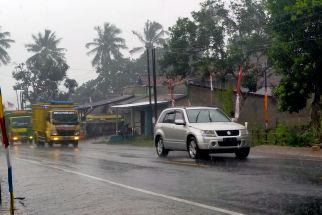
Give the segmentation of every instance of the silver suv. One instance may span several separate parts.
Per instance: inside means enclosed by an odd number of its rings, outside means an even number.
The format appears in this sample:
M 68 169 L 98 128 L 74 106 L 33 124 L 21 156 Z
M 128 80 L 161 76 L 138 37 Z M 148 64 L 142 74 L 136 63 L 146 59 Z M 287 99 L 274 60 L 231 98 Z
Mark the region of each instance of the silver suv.
M 248 132 L 246 127 L 240 124 L 234 122 L 218 108 L 204 107 L 189 107 L 185 108 L 169 108 L 164 110 L 161 114 L 155 126 L 154 139 L 157 153 L 159 157 L 164 157 L 168 155 L 169 151 L 179 150 L 182 151 L 188 151 L 189 156 L 194 159 L 207 156 L 211 153 L 235 153 L 237 158 L 244 158 L 248 156 L 250 151 L 250 146 Z

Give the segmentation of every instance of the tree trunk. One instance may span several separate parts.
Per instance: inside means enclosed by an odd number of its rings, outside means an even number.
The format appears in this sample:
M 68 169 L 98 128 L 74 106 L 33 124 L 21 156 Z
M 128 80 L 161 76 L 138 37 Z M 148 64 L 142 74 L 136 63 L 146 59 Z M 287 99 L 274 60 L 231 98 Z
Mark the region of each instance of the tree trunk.
M 321 94 L 320 92 L 316 92 L 314 95 L 313 102 L 312 101 L 311 119 L 311 123 L 313 127 L 314 131 L 314 136 L 321 141 L 322 141 L 322 134 L 321 123 L 322 119 L 321 108 Z

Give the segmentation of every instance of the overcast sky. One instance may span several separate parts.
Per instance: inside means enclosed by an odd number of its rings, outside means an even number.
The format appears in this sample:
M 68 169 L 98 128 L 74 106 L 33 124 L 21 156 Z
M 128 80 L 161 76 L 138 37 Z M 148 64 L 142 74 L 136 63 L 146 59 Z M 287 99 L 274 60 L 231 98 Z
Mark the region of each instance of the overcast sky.
M 7 66 L 0 66 L 0 84 L 2 91 L 4 103 L 8 101 L 17 103 L 15 93 L 12 88 L 15 82 L 11 75 L 14 65 L 26 60 L 31 54 L 26 51 L 25 44 L 33 42 L 31 35 L 49 29 L 56 32 L 56 35 L 63 39 L 59 46 L 67 49 L 66 58 L 70 68 L 67 73 L 69 77 L 77 80 L 79 85 L 97 76 L 91 65 L 91 57 L 86 55 L 87 50 L 84 45 L 92 40 L 97 35 L 93 28 L 98 25 L 102 26 L 104 22 L 112 23 L 122 30 L 121 36 L 126 40 L 126 44 L 130 49 L 140 44 L 136 37 L 132 34 L 132 30 L 142 31 L 144 24 L 147 19 L 159 22 L 166 28 L 173 25 L 176 21 L 178 17 L 190 17 L 192 11 L 199 9 L 201 0 L 0 0 L 0 25 L 3 31 L 9 31 L 15 42 L 8 51 L 12 59 L 11 64 Z

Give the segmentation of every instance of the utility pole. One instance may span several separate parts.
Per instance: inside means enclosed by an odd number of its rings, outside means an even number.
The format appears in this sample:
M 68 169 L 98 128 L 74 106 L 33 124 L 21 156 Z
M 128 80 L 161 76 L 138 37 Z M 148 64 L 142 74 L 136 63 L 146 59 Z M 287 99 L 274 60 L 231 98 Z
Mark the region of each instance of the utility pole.
M 16 91 L 17 105 L 18 111 L 19 109 L 19 101 L 17 89 L 14 91 Z
M 153 127 L 152 116 L 152 112 L 151 95 L 151 88 L 150 71 L 150 60 L 149 47 L 150 49 L 149 45 L 146 46 L 147 58 L 147 64 L 148 80 L 148 86 L 149 102 L 149 106 L 150 118 L 148 119 L 150 126 L 150 134 L 152 138 L 153 135 Z
M 156 70 L 155 66 L 156 68 L 155 57 L 155 48 L 153 48 L 152 51 L 152 58 L 153 74 L 153 80 L 154 90 L 153 88 L 154 94 L 154 123 L 156 123 L 157 117 L 157 94 L 156 77 Z

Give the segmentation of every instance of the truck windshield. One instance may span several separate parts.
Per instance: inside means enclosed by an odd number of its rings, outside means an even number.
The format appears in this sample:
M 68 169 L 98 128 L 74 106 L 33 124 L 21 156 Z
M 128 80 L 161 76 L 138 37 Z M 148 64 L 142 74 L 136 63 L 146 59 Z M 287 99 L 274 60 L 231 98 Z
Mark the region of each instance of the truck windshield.
M 190 123 L 202 123 L 221 122 L 230 122 L 230 119 L 223 113 L 220 110 L 216 109 L 188 109 L 187 112 L 188 119 Z
M 52 115 L 53 123 L 58 124 L 73 124 L 78 123 L 78 116 L 76 112 L 70 111 L 54 111 Z
M 12 117 L 11 120 L 11 127 L 16 128 L 18 128 L 27 127 L 31 125 L 31 117 L 29 116 L 26 116 L 22 117 Z

